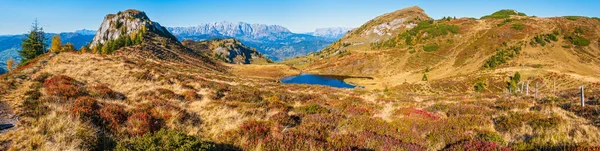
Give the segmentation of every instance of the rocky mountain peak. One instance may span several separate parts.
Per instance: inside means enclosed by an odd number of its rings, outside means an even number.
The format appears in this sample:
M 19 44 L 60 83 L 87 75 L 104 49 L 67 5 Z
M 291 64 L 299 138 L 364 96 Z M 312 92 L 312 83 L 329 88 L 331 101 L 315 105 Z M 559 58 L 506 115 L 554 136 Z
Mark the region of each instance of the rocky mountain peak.
M 426 14 L 424 10 L 417 6 L 412 6 L 379 16 L 361 26 L 353 31 L 353 35 L 357 35 L 368 36 L 368 35 L 389 36 L 401 31 L 415 27 L 419 22 L 432 19 Z
M 125 11 L 114 14 L 108 14 L 97 31 L 95 36 L 91 43 L 90 47 L 94 47 L 100 44 L 104 44 L 109 41 L 118 39 L 124 36 L 136 35 L 140 32 L 152 32 L 164 37 L 176 39 L 170 34 L 168 30 L 156 22 L 151 21 L 147 15 L 144 12 L 137 10 L 130 9 Z

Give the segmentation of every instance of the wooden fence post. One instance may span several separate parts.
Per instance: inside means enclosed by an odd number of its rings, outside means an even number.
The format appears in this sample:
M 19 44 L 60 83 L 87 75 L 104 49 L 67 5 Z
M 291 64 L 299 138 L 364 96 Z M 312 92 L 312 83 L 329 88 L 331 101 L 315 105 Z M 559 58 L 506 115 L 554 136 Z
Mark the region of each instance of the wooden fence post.
M 582 84 L 581 89 L 581 106 L 584 107 L 585 105 L 585 100 L 584 91 L 584 87 Z

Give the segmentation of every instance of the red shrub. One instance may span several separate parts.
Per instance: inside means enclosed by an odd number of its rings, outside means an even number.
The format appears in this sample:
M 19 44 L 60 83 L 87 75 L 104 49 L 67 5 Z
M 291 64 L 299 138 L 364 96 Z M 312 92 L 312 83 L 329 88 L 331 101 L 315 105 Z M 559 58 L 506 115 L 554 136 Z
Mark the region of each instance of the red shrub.
M 191 101 L 189 102 L 193 101 L 201 99 L 200 98 L 198 94 L 197 95 L 196 91 L 192 90 L 187 90 L 189 91 L 185 91 L 183 94 L 183 96 L 186 101 Z
M 424 110 L 418 109 L 412 107 L 408 107 L 406 108 L 401 108 L 397 110 L 395 114 L 399 115 L 397 114 L 403 115 L 409 117 L 415 117 L 429 119 L 436 120 L 440 118 L 439 116 L 433 113 L 428 112 Z
M 135 136 L 138 135 L 142 135 L 149 132 L 152 132 L 158 129 L 156 125 L 155 120 L 148 114 L 144 112 L 138 112 L 140 113 L 135 113 L 130 116 L 129 117 L 127 121 L 126 125 L 128 129 L 128 133 Z
M 174 92 L 168 89 L 158 88 L 160 89 L 156 89 L 157 93 L 157 94 L 160 98 L 167 99 L 175 99 L 179 100 L 183 99 L 183 97 L 174 93 Z
M 265 143 L 270 139 L 270 126 L 268 123 L 256 121 L 249 121 L 239 126 L 238 136 L 245 136 L 247 139 L 249 144 L 246 145 L 250 146 L 255 146 L 256 144 Z
M 72 115 L 82 118 L 87 119 L 93 119 L 96 117 L 98 108 L 99 108 L 97 101 L 95 99 L 88 97 L 78 97 L 73 103 L 71 111 Z
M 480 140 L 472 140 L 470 141 L 466 141 L 452 145 L 444 150 L 451 151 L 475 151 L 486 150 L 509 151 L 512 149 L 504 147 L 503 147 L 499 145 L 494 142 L 488 142 Z
M 275 123 L 279 124 L 283 126 L 290 126 L 288 127 L 295 126 L 297 124 L 296 119 L 295 121 L 294 117 L 290 116 L 286 113 L 282 112 L 278 112 L 280 113 L 275 114 L 269 118 L 272 119 L 270 120 L 277 122 Z
M 103 84 L 95 84 L 88 87 L 88 91 L 91 96 L 96 97 L 108 98 L 113 92 L 107 85 Z
M 338 149 L 342 149 L 346 148 L 353 147 L 360 149 L 364 149 L 387 150 L 403 150 L 418 151 L 422 151 L 426 150 L 426 148 L 416 144 L 408 143 L 402 141 L 398 139 L 388 136 L 384 135 L 380 135 L 372 132 L 366 131 L 362 131 L 355 134 L 348 134 L 332 135 L 329 139 L 332 146 Z
M 139 105 L 134 109 L 138 112 L 147 112 L 154 118 L 158 120 L 166 121 L 174 118 L 175 120 L 180 121 L 184 120 L 188 115 L 184 110 L 168 101 L 162 100 L 156 100 L 149 103 L 141 104 L 143 105 Z
M 59 96 L 65 98 L 74 98 L 78 96 L 85 95 L 85 92 L 83 88 L 83 84 L 77 81 L 70 77 L 62 75 L 57 75 L 59 76 L 54 76 L 50 78 L 46 79 L 43 85 L 46 90 L 48 94 L 53 95 Z
M 99 110 L 99 114 L 106 126 L 115 131 L 119 129 L 120 124 L 124 122 L 127 118 L 127 114 L 123 107 L 119 105 L 113 104 L 106 104 Z

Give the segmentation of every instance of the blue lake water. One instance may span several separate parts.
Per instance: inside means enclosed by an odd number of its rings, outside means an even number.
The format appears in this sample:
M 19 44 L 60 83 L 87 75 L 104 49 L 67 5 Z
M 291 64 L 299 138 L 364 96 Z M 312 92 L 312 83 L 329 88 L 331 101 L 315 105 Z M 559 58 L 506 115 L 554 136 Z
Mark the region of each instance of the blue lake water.
M 343 79 L 348 78 L 350 77 L 338 76 L 319 75 L 311 74 L 300 74 L 302 75 L 290 76 L 281 79 L 280 81 L 283 83 L 294 84 L 311 84 L 329 86 L 339 88 L 354 88 L 357 86 L 351 85 L 343 81 Z

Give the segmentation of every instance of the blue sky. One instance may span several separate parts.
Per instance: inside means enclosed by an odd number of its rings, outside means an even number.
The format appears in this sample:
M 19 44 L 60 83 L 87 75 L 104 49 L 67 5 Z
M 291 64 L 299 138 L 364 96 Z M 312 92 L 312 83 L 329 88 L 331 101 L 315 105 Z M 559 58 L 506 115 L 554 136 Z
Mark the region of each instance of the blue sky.
M 152 20 L 160 23 L 164 26 L 194 26 L 202 23 L 222 21 L 239 21 L 251 23 L 274 24 L 281 25 L 288 28 L 293 32 L 310 32 L 316 28 L 329 27 L 357 27 L 377 16 L 403 8 L 416 5 L 424 9 L 429 16 L 438 19 L 443 16 L 472 17 L 478 18 L 500 9 L 515 9 L 530 15 L 543 17 L 575 15 L 600 17 L 600 1 L 596 0 L 499 0 L 495 1 L 487 0 L 457 0 L 453 1 L 443 0 L 317 0 L 168 0 L 101 0 L 2 0 L 0 7 L 0 34 L 18 34 L 27 32 L 36 17 L 47 32 L 57 32 L 72 31 L 80 29 L 97 29 L 106 14 L 113 13 L 131 8 L 145 11 Z

